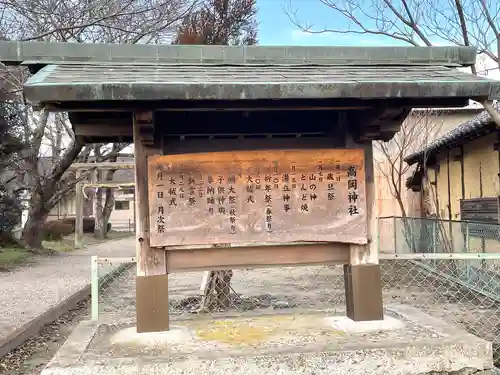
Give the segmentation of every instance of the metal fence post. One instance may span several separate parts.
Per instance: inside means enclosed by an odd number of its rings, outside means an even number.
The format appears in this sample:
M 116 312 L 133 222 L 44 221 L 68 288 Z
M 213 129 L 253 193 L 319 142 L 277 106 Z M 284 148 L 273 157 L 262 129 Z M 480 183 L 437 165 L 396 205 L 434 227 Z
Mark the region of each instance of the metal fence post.
M 470 242 L 469 223 L 467 222 L 465 222 L 466 237 L 465 240 L 465 249 L 467 253 L 470 252 Z M 472 273 L 471 265 L 470 262 L 465 262 L 466 264 L 466 277 L 468 281 L 471 281 Z
M 96 322 L 99 318 L 99 269 L 98 256 L 92 256 L 91 259 L 91 320 Z

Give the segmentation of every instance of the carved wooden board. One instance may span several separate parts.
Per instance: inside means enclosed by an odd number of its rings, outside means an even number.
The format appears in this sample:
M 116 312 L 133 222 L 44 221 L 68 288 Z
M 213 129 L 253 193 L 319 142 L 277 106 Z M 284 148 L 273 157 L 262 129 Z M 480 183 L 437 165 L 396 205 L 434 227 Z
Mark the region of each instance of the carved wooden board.
M 353 149 L 283 150 L 206 153 L 148 157 L 148 166 L 150 225 L 150 244 L 154 247 L 181 245 L 261 243 L 281 243 L 305 241 L 339 242 L 361 244 L 367 244 L 364 155 L 363 150 Z

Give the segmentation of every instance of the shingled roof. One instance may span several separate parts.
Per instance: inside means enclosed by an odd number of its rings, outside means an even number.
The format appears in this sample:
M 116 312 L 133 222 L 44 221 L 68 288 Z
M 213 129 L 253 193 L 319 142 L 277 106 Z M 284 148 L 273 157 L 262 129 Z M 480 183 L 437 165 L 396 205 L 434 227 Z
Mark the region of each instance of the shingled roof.
M 38 72 L 27 81 L 24 87 L 25 98 L 32 104 L 43 106 L 48 104 L 59 105 L 65 102 L 88 103 L 109 102 L 122 106 L 124 101 L 193 100 L 227 100 L 326 99 L 354 99 L 363 100 L 433 98 L 437 101 L 449 98 L 485 98 L 496 99 L 500 97 L 500 82 L 457 71 L 457 67 L 470 66 L 475 63 L 476 51 L 471 47 L 321 47 L 267 46 L 190 46 L 168 45 L 136 45 L 0 42 L 0 61 L 6 64 L 24 64 Z
M 483 111 L 473 118 L 463 123 L 434 141 L 430 143 L 427 147 L 417 152 L 411 154 L 405 157 L 404 161 L 410 165 L 414 164 L 424 159 L 424 157 L 428 159 L 443 150 L 459 146 L 464 143 L 495 131 L 497 127 L 490 116 L 487 111 Z M 500 111 L 500 101 L 493 104 L 497 111 Z
M 329 119 L 334 115 L 352 125 L 352 131 L 362 141 L 391 139 L 412 108 L 462 107 L 470 100 L 500 100 L 500 82 L 460 71 L 456 68 L 473 66 L 476 60 L 475 47 L 352 47 L 144 45 L 11 42 L 0 42 L 0 59 L 1 63 L 27 66 L 33 74 L 25 84 L 23 91 L 26 101 L 36 109 L 52 111 L 67 111 L 76 135 L 84 137 L 84 142 L 129 142 L 132 138 L 132 112 L 138 108 L 147 108 L 155 111 L 155 123 L 153 127 L 157 133 L 168 133 L 170 128 L 166 125 L 171 112 L 206 112 L 216 113 L 223 109 L 232 109 L 243 118 L 250 111 L 278 109 L 284 112 L 300 109 L 303 113 L 321 109 Z M 194 127 L 187 121 L 175 120 L 184 124 L 183 134 L 191 134 Z M 280 125 L 285 128 L 289 120 Z M 250 124 L 246 132 L 252 132 Z M 218 132 L 210 128 L 209 133 Z

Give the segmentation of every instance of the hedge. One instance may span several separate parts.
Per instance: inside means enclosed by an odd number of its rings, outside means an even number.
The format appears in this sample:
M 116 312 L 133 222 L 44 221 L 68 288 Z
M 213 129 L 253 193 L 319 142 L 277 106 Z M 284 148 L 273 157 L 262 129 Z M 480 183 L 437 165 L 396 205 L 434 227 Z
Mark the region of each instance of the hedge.
M 66 236 L 75 232 L 76 223 L 74 222 L 76 221 L 74 217 L 71 217 L 62 219 L 49 221 L 44 225 L 44 240 L 50 241 L 59 240 Z M 94 233 L 95 222 L 95 218 L 83 218 L 83 233 Z M 108 223 L 107 228 L 108 233 L 111 229 L 111 223 Z

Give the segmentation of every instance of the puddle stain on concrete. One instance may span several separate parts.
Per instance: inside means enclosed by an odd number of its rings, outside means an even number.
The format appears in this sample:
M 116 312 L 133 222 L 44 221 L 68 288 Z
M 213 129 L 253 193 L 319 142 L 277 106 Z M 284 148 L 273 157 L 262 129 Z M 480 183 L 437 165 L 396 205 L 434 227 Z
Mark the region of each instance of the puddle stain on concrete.
M 313 331 L 323 334 L 337 336 L 344 336 L 345 332 L 324 326 L 324 322 L 320 319 L 311 319 L 311 317 L 281 316 L 256 317 L 251 320 L 216 320 L 197 324 L 194 328 L 196 338 L 203 341 L 215 341 L 223 344 L 243 346 L 252 345 L 256 345 L 270 339 L 276 340 L 278 337 L 289 338 L 296 335 L 301 336 L 309 334 Z

